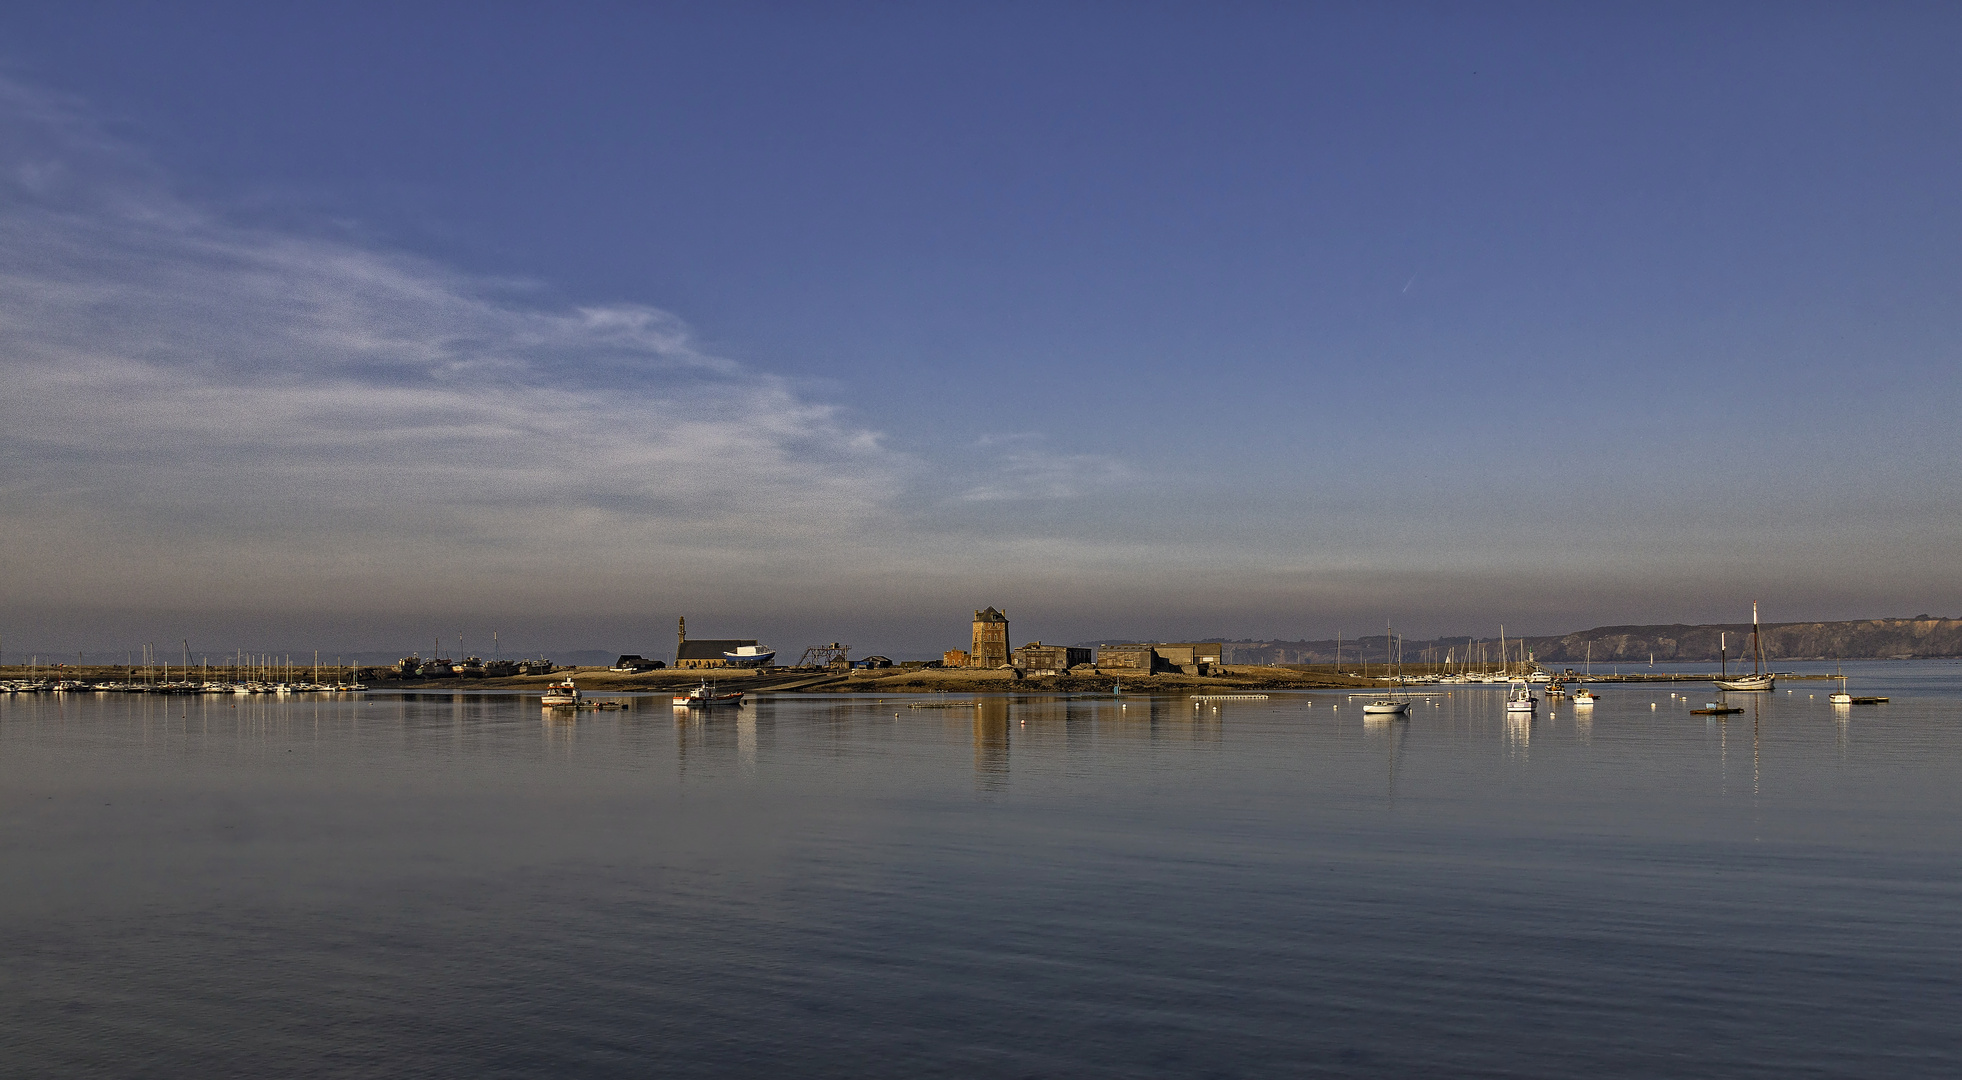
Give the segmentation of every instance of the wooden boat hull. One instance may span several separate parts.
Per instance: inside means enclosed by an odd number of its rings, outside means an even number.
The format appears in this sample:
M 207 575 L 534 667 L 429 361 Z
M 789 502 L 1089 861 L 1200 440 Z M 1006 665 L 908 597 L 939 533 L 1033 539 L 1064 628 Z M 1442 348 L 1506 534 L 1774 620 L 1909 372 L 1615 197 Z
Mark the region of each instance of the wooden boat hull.
M 1773 690 L 1775 681 L 1772 676 L 1755 676 L 1734 680 L 1713 680 L 1715 687 L 1725 691 L 1738 692 L 1769 692 Z

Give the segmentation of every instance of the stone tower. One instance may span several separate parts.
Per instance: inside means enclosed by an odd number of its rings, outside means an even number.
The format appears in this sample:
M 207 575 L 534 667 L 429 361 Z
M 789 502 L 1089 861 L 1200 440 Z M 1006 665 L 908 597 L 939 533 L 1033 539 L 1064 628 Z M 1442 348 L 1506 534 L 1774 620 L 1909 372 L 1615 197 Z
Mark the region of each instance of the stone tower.
M 972 644 L 969 666 L 976 669 L 994 669 L 1008 666 L 1010 662 L 1010 647 L 1008 633 L 1008 620 L 1004 613 L 990 607 L 974 612 Z

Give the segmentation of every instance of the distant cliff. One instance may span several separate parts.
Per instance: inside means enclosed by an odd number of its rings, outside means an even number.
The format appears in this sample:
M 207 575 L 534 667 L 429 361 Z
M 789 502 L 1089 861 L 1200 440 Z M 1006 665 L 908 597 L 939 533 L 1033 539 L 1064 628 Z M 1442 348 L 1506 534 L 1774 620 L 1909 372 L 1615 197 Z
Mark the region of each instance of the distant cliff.
M 1772 659 L 1832 659 L 1962 657 L 1962 620 L 1920 616 L 1911 618 L 1768 624 L 1763 627 L 1765 653 Z M 1591 643 L 1593 660 L 1619 662 L 1656 660 L 1697 661 L 1718 659 L 1720 635 L 1727 635 L 1729 656 L 1740 657 L 1749 649 L 1750 624 L 1602 627 L 1554 638 L 1528 638 L 1528 647 L 1537 659 L 1547 662 L 1569 662 L 1585 660 Z
M 1926 617 L 1768 624 L 1763 627 L 1766 654 L 1772 660 L 1962 657 L 1962 619 Z M 1608 626 L 1563 635 L 1524 638 L 1525 648 L 1541 663 L 1577 664 L 1588 659 L 1590 645 L 1594 662 L 1614 663 L 1718 660 L 1720 640 L 1726 634 L 1731 658 L 1748 655 L 1751 626 L 1747 624 Z M 1225 659 L 1228 664 L 1328 664 L 1336 660 L 1337 640 L 1312 641 L 1227 641 Z M 1468 638 L 1461 636 L 1427 641 L 1405 640 L 1402 655 L 1406 665 L 1443 661 L 1449 651 L 1457 661 L 1464 660 Z M 1340 642 L 1343 664 L 1384 662 L 1385 638 L 1379 636 Z M 1497 639 L 1480 639 L 1486 658 L 1496 665 L 1498 653 Z M 1513 655 L 1518 656 L 1516 640 L 1507 642 Z M 1473 644 L 1473 659 L 1481 646 Z

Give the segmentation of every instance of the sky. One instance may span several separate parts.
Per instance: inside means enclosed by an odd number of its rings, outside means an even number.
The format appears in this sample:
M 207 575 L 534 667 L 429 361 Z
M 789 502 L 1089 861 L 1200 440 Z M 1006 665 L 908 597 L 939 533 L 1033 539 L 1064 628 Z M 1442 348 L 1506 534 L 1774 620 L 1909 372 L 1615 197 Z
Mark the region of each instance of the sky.
M 661 655 L 681 614 L 697 636 L 756 637 L 786 652 L 834 639 L 898 657 L 964 646 L 973 608 L 1007 610 L 1014 640 L 1358 635 L 1547 634 L 1616 623 L 1740 621 L 1756 599 L 1770 621 L 1962 613 L 1959 345 L 1962 333 L 1962 9 L 1948 4 L 18 4 L 0 13 L 0 651 L 58 654 L 188 640 L 193 651 L 398 649 L 458 636 L 514 654 L 590 647 Z

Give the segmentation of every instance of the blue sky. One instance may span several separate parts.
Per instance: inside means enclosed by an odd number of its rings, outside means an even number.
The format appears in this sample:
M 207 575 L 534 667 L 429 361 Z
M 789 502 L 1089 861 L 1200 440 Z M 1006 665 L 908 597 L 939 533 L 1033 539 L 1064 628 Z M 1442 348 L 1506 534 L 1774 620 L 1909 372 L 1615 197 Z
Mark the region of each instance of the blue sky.
M 0 13 L 7 114 L 4 272 L 6 637 L 63 649 L 201 634 L 218 647 L 390 647 L 461 629 L 545 648 L 654 646 L 684 610 L 701 632 L 764 637 L 780 647 L 843 637 L 899 655 L 958 645 L 969 608 L 1007 608 L 1017 637 L 1353 635 L 1392 620 L 1411 633 L 1552 632 L 1611 622 L 1734 620 L 1756 598 L 1774 620 L 1962 611 L 1955 369 L 1962 294 L 1962 17 L 1949 5 L 581 5 L 17 5 Z

